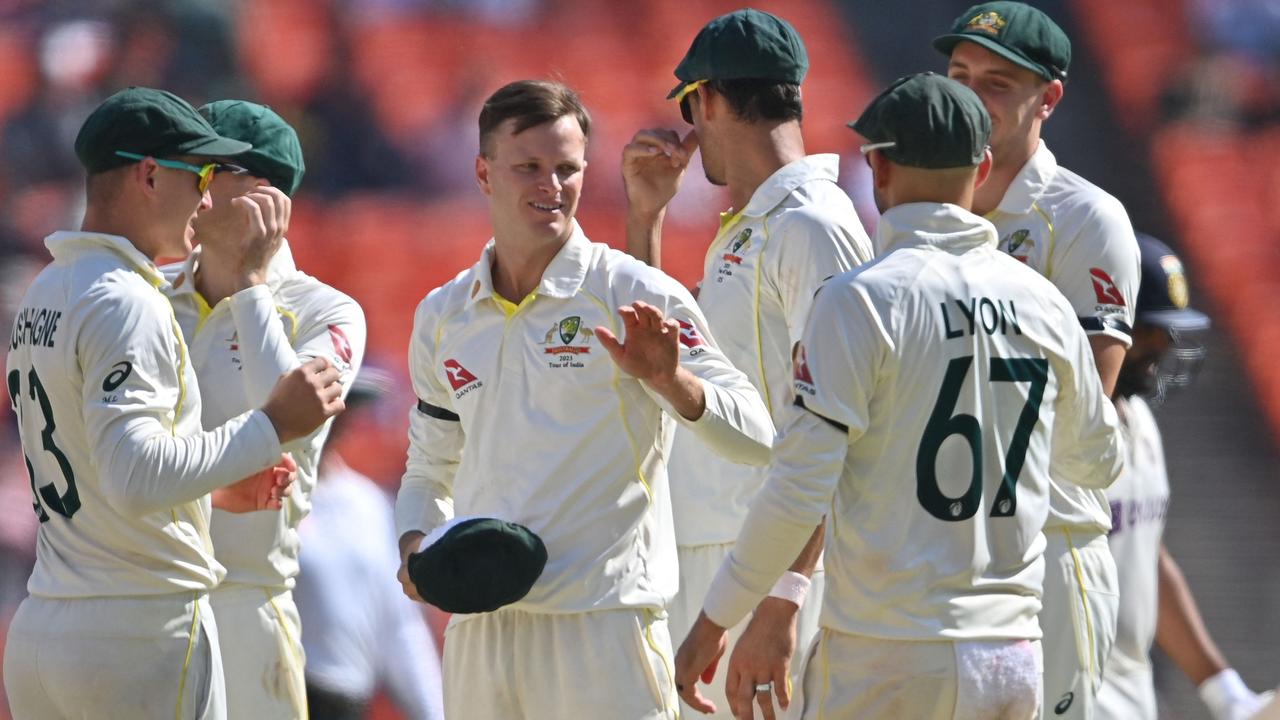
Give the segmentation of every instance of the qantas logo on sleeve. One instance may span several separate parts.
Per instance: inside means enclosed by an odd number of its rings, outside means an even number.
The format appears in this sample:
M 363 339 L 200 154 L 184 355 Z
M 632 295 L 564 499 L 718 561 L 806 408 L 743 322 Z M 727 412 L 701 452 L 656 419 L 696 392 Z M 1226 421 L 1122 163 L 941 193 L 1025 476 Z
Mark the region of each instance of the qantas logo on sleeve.
M 1090 275 L 1098 304 L 1124 307 L 1126 304 L 1123 296 L 1109 274 L 1100 268 L 1090 268 Z
M 447 359 L 442 363 L 450 384 L 455 392 L 455 399 L 459 399 L 471 390 L 483 386 L 475 375 L 470 372 L 457 361 L 453 359 Z
M 345 363 L 350 363 L 353 357 L 353 350 L 350 342 L 342 329 L 338 325 L 332 324 L 328 324 L 328 329 L 334 348 L 337 357 Z
M 793 363 L 794 369 L 793 373 L 795 386 L 796 390 L 803 392 L 811 396 L 815 395 L 815 384 L 807 364 L 807 360 L 804 347 L 801 345 L 797 345 Z
M 680 328 L 679 335 L 679 340 L 680 344 L 688 348 L 694 348 L 705 345 L 705 341 L 700 334 L 695 326 L 688 322 L 683 320 L 677 320 Z

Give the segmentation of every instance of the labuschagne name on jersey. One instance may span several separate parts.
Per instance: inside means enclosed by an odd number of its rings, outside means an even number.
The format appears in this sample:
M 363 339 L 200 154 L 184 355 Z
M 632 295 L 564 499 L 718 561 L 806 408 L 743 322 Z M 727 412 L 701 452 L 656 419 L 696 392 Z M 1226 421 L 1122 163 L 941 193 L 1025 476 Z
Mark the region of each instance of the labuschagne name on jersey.
M 473 374 L 454 359 L 447 359 L 442 363 L 448 380 L 455 393 L 455 400 L 460 399 L 473 390 L 483 387 L 483 383 Z
M 62 311 L 35 307 L 23 307 L 19 311 L 15 319 L 12 331 L 10 349 L 12 351 L 23 345 L 38 347 L 53 348 L 55 344 L 56 334 Z
M 575 315 L 566 317 L 553 325 L 538 344 L 543 346 L 544 354 L 556 357 L 547 361 L 549 369 L 584 368 L 586 364 L 581 357 L 590 353 L 590 344 L 594 338 L 594 332 L 583 324 L 580 316 Z
M 717 272 L 717 283 L 723 283 L 726 277 L 733 277 L 734 269 L 742 264 L 745 254 L 751 247 L 752 228 L 745 228 L 735 236 L 727 248 L 727 252 L 723 253 L 721 257 L 721 265 Z
M 944 331 L 944 337 L 948 340 L 976 334 L 981 331 L 988 335 L 1002 334 L 1007 336 L 1011 332 L 1018 335 L 1022 333 L 1017 317 L 1015 303 L 1011 300 L 970 297 L 966 300 L 952 299 L 939 303 Z

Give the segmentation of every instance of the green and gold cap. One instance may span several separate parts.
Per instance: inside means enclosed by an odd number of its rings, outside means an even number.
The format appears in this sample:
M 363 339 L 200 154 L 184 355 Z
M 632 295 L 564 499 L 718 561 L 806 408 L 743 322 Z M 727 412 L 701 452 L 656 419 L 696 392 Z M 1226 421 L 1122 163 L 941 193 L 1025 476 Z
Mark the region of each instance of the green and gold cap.
M 673 74 L 681 81 L 668 95 L 668 99 L 676 98 L 687 84 L 707 80 L 759 79 L 800 85 L 807 73 L 809 62 L 804 43 L 792 25 L 773 14 L 748 8 L 714 18 L 701 29 Z
M 1066 80 L 1071 58 L 1071 44 L 1063 30 L 1041 10 L 1023 3 L 1004 0 L 974 5 L 957 18 L 948 34 L 941 35 L 933 41 L 933 46 L 948 57 L 960 41 L 967 41 L 975 43 L 1015 64 L 1032 71 L 1047 80 Z
M 942 169 L 975 166 L 982 162 L 991 132 L 990 118 L 981 101 L 973 91 L 960 83 L 930 72 L 902 77 L 872 100 L 860 117 L 848 125 L 867 139 L 867 149 L 878 149 L 893 162 L 901 165 L 929 169 Z
M 219 134 L 252 144 L 252 149 L 236 157 L 236 163 L 248 169 L 254 175 L 266 180 L 291 197 L 300 184 L 305 172 L 305 165 L 299 139 L 294 129 L 280 116 L 268 106 L 240 100 L 220 100 L 202 106 L 199 111 Z
M 98 173 L 128 164 L 135 161 L 116 155 L 120 151 L 160 158 L 187 155 L 218 157 L 238 156 L 253 147 L 250 143 L 221 136 L 188 102 L 169 92 L 145 87 L 130 87 L 107 98 L 86 119 L 77 136 L 74 146 L 77 157 L 89 173 Z

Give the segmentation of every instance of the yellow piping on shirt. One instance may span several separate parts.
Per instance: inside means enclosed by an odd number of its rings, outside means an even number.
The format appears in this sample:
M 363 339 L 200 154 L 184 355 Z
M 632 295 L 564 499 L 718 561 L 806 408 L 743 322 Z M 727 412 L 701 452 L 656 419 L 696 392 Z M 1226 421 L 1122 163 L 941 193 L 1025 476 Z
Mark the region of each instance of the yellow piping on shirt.
M 291 344 L 296 344 L 298 329 L 298 319 L 296 313 L 277 304 L 275 308 L 279 314 L 289 321 L 290 327 L 289 335 Z
M 196 307 L 198 316 L 196 330 L 198 335 L 212 312 L 212 308 L 204 297 L 197 291 L 193 290 L 192 295 L 196 303 Z
M 300 657 L 296 651 L 298 647 L 283 614 L 275 602 L 270 592 L 264 588 L 263 592 L 268 603 L 275 615 L 287 647 L 286 651 L 287 659 L 291 664 L 290 669 L 294 671 L 288 679 L 290 686 L 290 694 L 302 720 L 307 720 L 310 713 L 305 701 L 305 695 L 299 697 L 299 689 L 291 682 L 302 674 L 305 661 Z
M 1049 231 L 1049 245 L 1046 255 L 1044 277 L 1053 279 L 1052 265 L 1056 240 L 1056 235 L 1053 224 L 1049 216 L 1036 203 L 1032 203 L 1032 208 L 1044 221 Z
M 634 471 L 636 476 L 643 488 L 650 504 L 653 502 L 653 493 L 649 483 L 644 475 L 641 458 L 641 453 L 627 419 L 625 399 L 621 385 L 621 371 L 615 363 L 613 368 L 612 385 L 618 400 L 619 416 L 625 433 L 632 451 Z M 621 337 L 621 331 L 607 305 L 604 301 L 585 290 L 579 290 L 582 294 L 598 306 L 609 320 L 613 333 L 617 336 Z
M 1097 669 L 1095 665 L 1095 638 L 1088 596 L 1081 559 L 1076 549 L 1070 531 L 1064 526 L 1061 530 L 1065 536 L 1072 557 L 1073 567 L 1079 588 L 1080 597 L 1084 614 L 1084 620 L 1087 630 L 1088 646 L 1086 650 L 1087 658 L 1087 666 L 1091 683 L 1097 676 Z
M 652 624 L 655 615 L 651 609 L 644 609 L 645 617 L 644 633 L 647 644 L 657 654 L 661 661 L 668 681 L 667 688 L 675 687 L 673 665 L 657 643 L 652 634 Z M 662 700 L 664 714 L 667 709 L 668 695 L 663 693 Z M 676 715 L 677 719 L 679 715 L 678 709 Z
M 762 227 L 763 241 L 756 262 L 753 301 L 757 355 L 756 356 L 761 385 L 761 390 L 766 407 L 771 415 L 774 411 L 768 384 L 764 361 L 761 301 L 762 267 L 765 260 L 765 251 L 770 238 L 767 215 L 763 221 Z
M 188 671 L 196 639 L 196 633 L 198 628 L 200 608 L 198 595 L 193 595 L 193 620 L 189 631 L 188 646 L 185 655 L 181 674 L 175 711 L 175 720 L 183 720 L 183 699 Z

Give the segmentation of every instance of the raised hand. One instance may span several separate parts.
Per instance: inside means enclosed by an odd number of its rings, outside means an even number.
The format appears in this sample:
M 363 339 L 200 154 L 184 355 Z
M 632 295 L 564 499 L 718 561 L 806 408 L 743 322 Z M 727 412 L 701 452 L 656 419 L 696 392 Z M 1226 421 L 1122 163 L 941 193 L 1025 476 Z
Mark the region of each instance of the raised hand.
M 284 499 L 292 493 L 293 485 L 296 480 L 298 466 L 289 453 L 284 453 L 279 464 L 212 492 L 212 506 L 231 513 L 243 513 L 264 510 L 280 510 Z
M 238 274 L 246 285 L 265 283 L 267 266 L 282 244 L 284 236 L 288 229 L 291 216 L 291 199 L 278 189 L 270 186 L 257 186 L 247 193 L 230 201 L 239 212 L 241 222 L 237 233 L 239 256 Z
M 622 172 L 630 211 L 642 216 L 653 216 L 663 211 L 678 189 L 685 171 L 698 145 L 697 136 L 692 130 L 682 139 L 676 131 L 664 129 L 647 129 L 639 131 L 623 149 Z
M 636 379 L 659 385 L 668 384 L 674 380 L 679 364 L 679 326 L 676 320 L 665 317 L 659 309 L 644 302 L 636 302 L 629 305 L 620 307 L 618 311 L 623 321 L 625 332 L 625 344 L 607 328 L 602 326 L 595 328 L 596 335 L 619 368 Z

